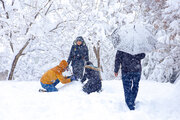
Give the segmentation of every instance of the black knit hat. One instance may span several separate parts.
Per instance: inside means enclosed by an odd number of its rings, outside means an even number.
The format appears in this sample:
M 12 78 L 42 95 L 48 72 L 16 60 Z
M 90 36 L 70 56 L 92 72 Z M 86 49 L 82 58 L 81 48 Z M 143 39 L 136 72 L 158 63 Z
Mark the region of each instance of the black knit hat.
M 76 41 L 79 41 L 84 42 L 84 40 L 82 36 L 78 36 L 76 39 Z

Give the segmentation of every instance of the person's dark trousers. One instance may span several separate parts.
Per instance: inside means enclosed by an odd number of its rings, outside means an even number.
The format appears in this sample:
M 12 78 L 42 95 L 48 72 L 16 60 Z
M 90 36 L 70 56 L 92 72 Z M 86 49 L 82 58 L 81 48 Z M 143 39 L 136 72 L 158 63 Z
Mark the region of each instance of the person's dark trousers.
M 82 79 L 83 75 L 84 67 L 84 65 L 74 65 L 72 66 L 73 72 L 73 73 L 76 77 L 78 79 Z
M 135 109 L 134 105 L 135 107 L 135 100 L 137 96 L 139 86 L 140 76 L 141 78 L 141 73 L 139 72 L 131 72 L 127 73 L 122 73 L 122 78 L 124 90 L 125 99 L 126 103 L 130 110 L 134 110 Z

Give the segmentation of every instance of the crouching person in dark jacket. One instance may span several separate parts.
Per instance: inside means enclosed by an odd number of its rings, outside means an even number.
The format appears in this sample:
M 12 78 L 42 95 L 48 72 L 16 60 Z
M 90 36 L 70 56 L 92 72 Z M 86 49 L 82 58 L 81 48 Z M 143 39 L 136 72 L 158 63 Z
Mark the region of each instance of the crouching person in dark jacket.
M 81 81 L 82 83 L 88 79 L 87 83 L 83 86 L 83 91 L 87 93 L 88 94 L 92 93 L 93 92 L 100 92 L 101 90 L 101 88 L 102 86 L 99 71 L 100 73 L 100 69 L 94 66 L 93 65 L 91 62 L 87 62 L 85 68 L 85 73 L 82 80 Z
M 122 79 L 123 83 L 125 99 L 126 103 L 130 110 L 134 110 L 135 108 L 135 101 L 138 91 L 142 68 L 141 67 L 141 61 L 145 56 L 145 54 L 144 53 L 133 55 L 120 51 L 117 51 L 115 61 L 115 67 L 114 72 L 116 77 L 118 76 L 118 72 L 121 64 L 121 67 Z

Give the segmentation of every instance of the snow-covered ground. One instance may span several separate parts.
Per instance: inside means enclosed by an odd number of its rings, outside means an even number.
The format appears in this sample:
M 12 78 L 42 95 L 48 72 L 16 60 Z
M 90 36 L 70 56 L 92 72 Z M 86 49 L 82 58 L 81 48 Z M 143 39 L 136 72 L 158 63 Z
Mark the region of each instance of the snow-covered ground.
M 149 81 L 140 81 L 140 87 L 137 99 L 137 107 L 135 111 L 130 111 L 127 107 L 124 101 L 124 94 L 122 85 L 121 80 L 112 80 L 108 81 L 103 81 L 103 91 L 100 93 L 93 93 L 88 95 L 81 91 L 82 84 L 78 82 L 74 82 L 69 84 L 64 85 L 60 84 L 56 87 L 61 88 L 59 92 L 49 93 L 39 93 L 38 90 L 41 87 L 39 82 L 35 81 L 0 81 L 0 120 L 180 120 L 180 98 L 178 89 L 179 89 L 180 84 L 173 85 L 169 83 L 160 83 Z

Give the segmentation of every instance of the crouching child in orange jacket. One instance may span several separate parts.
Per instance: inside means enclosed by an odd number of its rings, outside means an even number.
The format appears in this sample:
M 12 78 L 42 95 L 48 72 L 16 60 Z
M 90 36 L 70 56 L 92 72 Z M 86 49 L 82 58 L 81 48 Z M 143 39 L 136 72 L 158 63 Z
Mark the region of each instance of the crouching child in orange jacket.
M 40 80 L 41 85 L 45 90 L 46 88 L 46 92 L 52 92 L 57 91 L 59 90 L 55 87 L 60 81 L 63 84 L 69 83 L 77 79 L 76 78 L 74 75 L 66 77 L 65 78 L 62 74 L 66 69 L 67 71 L 68 63 L 64 60 L 62 60 L 59 65 L 51 69 L 44 73 L 44 74 Z M 41 92 L 44 90 L 40 89 L 39 91 Z

